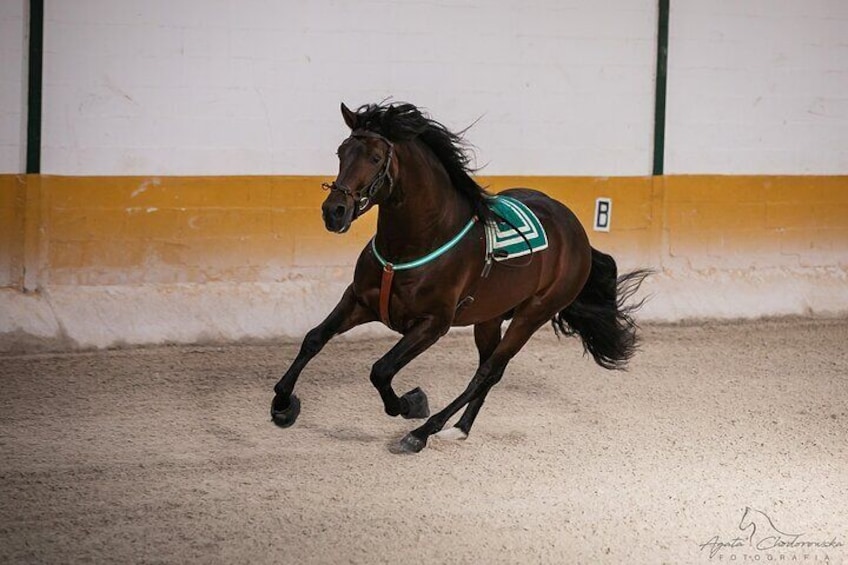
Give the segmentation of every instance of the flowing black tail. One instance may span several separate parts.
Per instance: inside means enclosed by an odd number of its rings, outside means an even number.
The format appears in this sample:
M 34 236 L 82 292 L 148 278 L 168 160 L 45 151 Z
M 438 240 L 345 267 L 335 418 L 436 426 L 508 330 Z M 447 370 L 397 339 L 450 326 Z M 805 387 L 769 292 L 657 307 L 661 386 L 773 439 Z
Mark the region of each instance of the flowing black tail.
M 651 274 L 651 270 L 637 270 L 618 277 L 616 263 L 612 257 L 593 248 L 591 271 L 583 289 L 575 300 L 551 319 L 556 335 L 579 335 L 583 342 L 585 351 L 591 354 L 599 365 L 608 369 L 623 369 L 636 350 L 638 343 L 636 332 L 637 326 L 631 315 L 643 305 L 644 299 L 632 304 L 626 304 L 647 276 Z

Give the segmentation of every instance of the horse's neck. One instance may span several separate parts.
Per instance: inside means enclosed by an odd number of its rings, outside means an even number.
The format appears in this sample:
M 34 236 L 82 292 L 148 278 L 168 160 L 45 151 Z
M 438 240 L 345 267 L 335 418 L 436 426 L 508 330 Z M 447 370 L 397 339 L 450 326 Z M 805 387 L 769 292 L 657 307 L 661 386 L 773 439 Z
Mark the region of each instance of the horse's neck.
M 421 158 L 405 161 L 402 173 L 396 180 L 395 189 L 402 191 L 403 195 L 400 201 L 381 204 L 379 208 L 376 242 L 382 254 L 390 261 L 401 262 L 415 259 L 433 250 L 454 236 L 468 223 L 472 214 L 470 205 L 453 187 L 447 174 L 442 166 Z

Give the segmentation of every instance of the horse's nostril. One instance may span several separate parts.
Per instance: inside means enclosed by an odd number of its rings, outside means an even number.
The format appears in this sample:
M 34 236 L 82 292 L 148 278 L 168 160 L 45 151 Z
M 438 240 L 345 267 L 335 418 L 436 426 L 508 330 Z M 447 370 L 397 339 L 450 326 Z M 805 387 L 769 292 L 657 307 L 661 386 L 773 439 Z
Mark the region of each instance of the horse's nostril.
M 339 219 L 343 218 L 346 212 L 346 210 L 344 206 L 340 205 L 334 209 L 332 213 L 335 218 Z

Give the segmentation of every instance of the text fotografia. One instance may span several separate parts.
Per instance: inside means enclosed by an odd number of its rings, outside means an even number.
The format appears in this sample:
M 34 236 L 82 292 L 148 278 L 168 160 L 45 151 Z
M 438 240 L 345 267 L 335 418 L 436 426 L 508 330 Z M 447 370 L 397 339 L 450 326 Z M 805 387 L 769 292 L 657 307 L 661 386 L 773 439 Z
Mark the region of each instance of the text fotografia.
M 834 539 L 826 541 L 802 541 L 798 539 L 804 534 L 799 534 L 792 539 L 772 538 L 764 538 L 752 548 L 758 551 L 797 549 L 803 550 L 836 548 L 843 547 L 843 543 Z M 750 549 L 751 545 L 746 538 L 737 538 L 727 541 L 723 541 L 717 535 L 699 546 L 702 551 L 708 551 L 711 558 L 716 556 L 723 557 L 719 554 L 722 550 L 742 548 Z M 730 555 L 729 560 L 794 560 L 805 559 L 809 560 L 816 559 L 826 561 L 830 559 L 825 555 L 821 556 L 811 555 L 808 550 L 807 555 L 794 557 L 782 555 L 778 557 L 771 554 L 764 556 L 757 555 L 753 557 L 748 554 L 742 554 L 742 556 Z
M 733 561 L 808 561 L 830 562 L 828 550 L 843 548 L 845 544 L 835 537 L 819 537 L 807 535 L 803 533 L 789 533 L 778 529 L 770 517 L 763 512 L 746 506 L 738 528 L 744 533 L 735 537 L 722 538 L 717 535 L 698 545 L 701 551 L 707 553 L 710 559 Z

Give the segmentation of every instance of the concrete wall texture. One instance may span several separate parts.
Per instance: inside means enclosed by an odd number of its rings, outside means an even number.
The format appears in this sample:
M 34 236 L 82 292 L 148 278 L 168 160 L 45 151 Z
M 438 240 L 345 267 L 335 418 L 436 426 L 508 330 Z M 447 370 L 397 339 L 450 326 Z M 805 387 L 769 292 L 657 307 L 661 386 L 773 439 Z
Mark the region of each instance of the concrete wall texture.
M 657 6 L 655 0 L 446 2 L 201 0 L 153 1 L 51 0 L 45 1 L 43 172 L 78 175 L 149 175 L 329 174 L 334 164 L 330 150 L 344 131 L 333 110 L 342 99 L 352 106 L 393 96 L 423 106 L 456 130 L 480 119 L 468 136 L 479 148 L 478 160 L 487 174 L 642 175 L 651 173 Z M 840 174 L 848 168 L 844 148 L 848 143 L 848 47 L 845 42 L 848 6 L 843 0 L 727 0 L 704 2 L 673 0 L 670 20 L 667 170 L 673 173 Z M 26 0 L 2 2 L 3 148 L 2 173 L 23 173 L 20 149 L 23 71 L 21 67 Z
M 0 174 L 24 172 L 25 128 L 26 100 L 25 95 L 26 75 L 25 10 L 25 3 L 20 0 L 0 2 Z
M 672 1 L 670 28 L 667 148 L 667 173 L 775 174 L 844 174 L 848 169 L 848 3 L 839 0 L 717 1 Z
M 326 174 L 335 165 L 330 151 L 344 130 L 334 110 L 342 99 L 352 106 L 393 97 L 425 107 L 451 127 L 460 129 L 481 118 L 470 139 L 480 146 L 480 161 L 491 174 L 645 174 L 650 162 L 656 11 L 653 0 L 585 4 L 577 2 L 333 2 L 200 1 L 119 3 L 91 0 L 84 2 L 48 2 L 46 30 L 45 172 L 68 174 Z
M 24 175 L 27 1 L 9 0 L 0 7 L 0 98 L 0 333 L 25 346 L 32 335 L 65 347 L 214 339 L 298 337 L 327 313 L 350 278 L 354 258 L 375 227 L 373 212 L 342 238 L 324 232 L 320 219 L 321 183 L 335 173 L 334 148 L 347 133 L 336 108 L 341 100 L 353 106 L 390 97 L 417 103 L 455 131 L 479 120 L 467 134 L 492 191 L 516 185 L 536 186 L 568 204 L 590 226 L 595 197 L 611 197 L 614 203 L 611 232 L 589 232 L 594 246 L 612 252 L 624 267 L 647 266 L 659 270 L 645 290 L 654 294 L 643 319 L 723 318 L 791 314 L 845 314 L 848 310 L 848 88 L 847 5 L 840 0 L 671 1 L 665 177 L 651 177 L 657 17 L 656 0 L 586 2 L 298 2 L 45 0 L 42 175 Z

